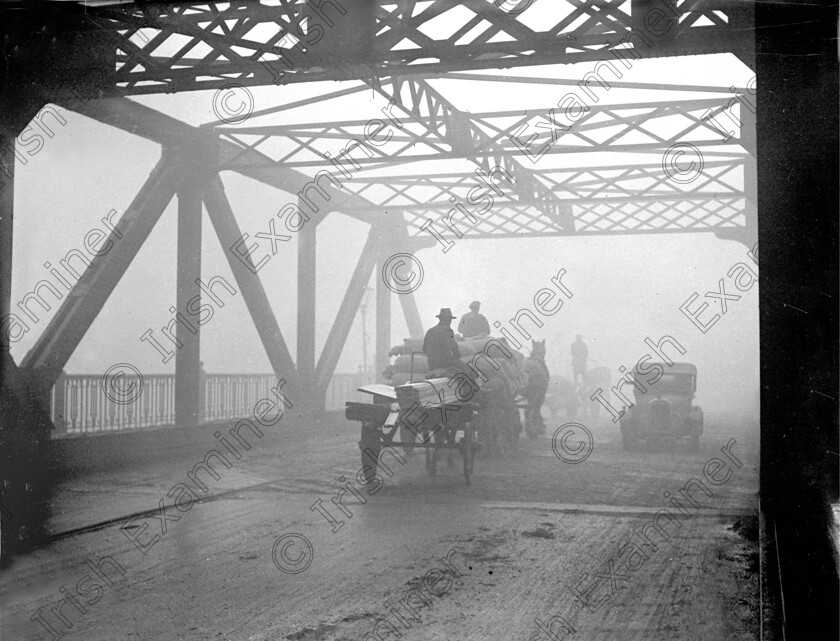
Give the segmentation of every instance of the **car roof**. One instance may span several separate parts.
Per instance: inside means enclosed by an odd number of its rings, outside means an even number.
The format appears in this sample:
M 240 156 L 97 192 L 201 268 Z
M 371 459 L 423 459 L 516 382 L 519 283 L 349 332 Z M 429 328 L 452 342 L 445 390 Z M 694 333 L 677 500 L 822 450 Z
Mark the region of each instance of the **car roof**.
M 648 372 L 655 365 L 659 365 L 665 374 L 689 375 L 697 376 L 697 370 L 696 366 L 690 363 L 682 362 L 676 362 L 669 366 L 666 362 L 650 362 L 646 364 L 645 369 Z M 636 373 L 639 373 L 637 366 Z

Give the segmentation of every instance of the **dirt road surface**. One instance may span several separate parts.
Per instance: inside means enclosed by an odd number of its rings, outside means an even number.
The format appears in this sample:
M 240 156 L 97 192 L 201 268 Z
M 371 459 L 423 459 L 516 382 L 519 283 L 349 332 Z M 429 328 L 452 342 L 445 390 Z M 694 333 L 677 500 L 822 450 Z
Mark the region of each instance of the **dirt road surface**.
M 205 444 L 167 442 L 139 457 L 126 455 L 126 440 L 106 442 L 95 460 L 72 460 L 56 498 L 51 529 L 62 537 L 16 562 L 0 575 L 0 638 L 6 641 L 60 638 L 89 641 L 122 639 L 292 641 L 387 639 L 417 640 L 488 639 L 672 640 L 757 639 L 758 560 L 755 513 L 758 494 L 758 424 L 709 415 L 699 454 L 682 445 L 625 453 L 617 426 L 604 419 L 579 419 L 593 434 L 592 454 L 576 465 L 558 459 L 552 446 L 555 423 L 537 440 L 522 439 L 517 455 L 503 459 L 477 458 L 472 486 L 466 486 L 459 458 L 451 469 L 442 460 L 435 478 L 427 476 L 422 457 L 384 458 L 392 475 L 378 491 L 354 482 L 360 467 L 357 424 L 335 415 L 318 422 L 288 415 L 227 469 L 218 464 L 219 480 L 200 474 L 208 489 L 195 504 L 183 493 L 180 512 L 166 495 L 218 441 L 208 433 Z M 716 457 L 727 467 L 712 466 L 711 497 L 695 486 L 689 492 L 698 508 L 681 498 L 683 517 L 670 501 Z M 636 533 L 663 508 L 679 518 L 657 520 L 668 539 L 647 526 L 647 543 Z M 348 483 L 366 502 L 347 492 L 340 499 L 345 511 L 330 500 Z M 107 555 L 120 565 L 103 564 L 99 580 L 86 562 L 96 565 Z M 314 505 L 319 498 L 335 522 L 332 526 Z M 740 467 L 720 452 L 733 438 L 728 450 Z

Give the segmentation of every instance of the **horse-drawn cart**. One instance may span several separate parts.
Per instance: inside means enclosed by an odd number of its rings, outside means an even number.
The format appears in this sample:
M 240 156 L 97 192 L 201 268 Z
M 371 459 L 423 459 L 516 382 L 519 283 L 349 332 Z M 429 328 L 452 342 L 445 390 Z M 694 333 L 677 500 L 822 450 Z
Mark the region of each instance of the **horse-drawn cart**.
M 369 478 L 375 474 L 380 451 L 386 447 L 425 448 L 427 473 L 435 475 L 439 450 L 448 450 L 448 464 L 452 464 L 452 449 L 461 454 L 466 482 L 470 483 L 476 453 L 483 444 L 489 457 L 499 452 L 514 453 L 521 428 L 519 407 L 531 408 L 516 401 L 519 390 L 526 388 L 529 379 L 523 372 L 523 356 L 510 348 L 505 338 L 476 337 L 458 341 L 461 363 L 446 370 L 429 371 L 427 359 L 421 350 L 422 341 L 408 339 L 390 352 L 397 359 L 383 374 L 392 385 L 379 384 L 362 387 L 358 391 L 373 395 L 373 403 L 347 402 L 346 418 L 362 422 L 360 445 L 363 475 Z M 542 401 L 540 396 L 535 411 L 537 415 Z
M 435 476 L 439 450 L 448 450 L 451 464 L 451 450 L 457 450 L 461 455 L 466 483 L 470 485 L 476 452 L 480 447 L 476 437 L 474 417 L 478 404 L 473 399 L 461 400 L 449 391 L 451 378 L 436 378 L 394 387 L 382 384 L 363 386 L 359 391 L 373 395 L 373 403 L 347 402 L 345 413 L 347 419 L 361 422 L 361 437 L 359 443 L 363 474 L 368 481 L 376 472 L 380 454 L 383 448 L 396 447 L 405 449 L 424 448 L 428 475 Z

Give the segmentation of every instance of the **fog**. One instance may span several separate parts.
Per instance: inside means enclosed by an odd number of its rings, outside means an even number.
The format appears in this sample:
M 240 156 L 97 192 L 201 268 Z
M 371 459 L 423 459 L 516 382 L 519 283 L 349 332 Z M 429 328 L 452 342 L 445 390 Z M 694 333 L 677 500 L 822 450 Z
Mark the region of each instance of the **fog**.
M 706 232 L 685 234 L 594 236 L 491 240 L 458 239 L 446 254 L 439 245 L 416 252 L 424 268 L 424 281 L 414 295 L 426 330 L 442 306 L 462 316 L 471 300 L 482 301 L 482 313 L 505 326 L 523 308 L 534 310 L 534 296 L 560 272 L 573 297 L 551 316 L 538 316 L 543 325 L 522 324 L 535 340 L 547 340 L 547 363 L 553 375 L 571 377 L 569 345 L 581 333 L 589 347 L 591 365 L 608 367 L 615 383 L 621 365 L 630 368 L 650 350 L 643 340 L 673 336 L 687 352 L 675 358 L 698 366 L 697 402 L 710 412 L 751 413 L 757 409 L 759 382 L 758 285 L 739 292 L 727 274 L 739 262 L 755 268 L 745 245 Z M 101 220 L 113 208 L 121 216 L 159 157 L 160 146 L 59 108 L 66 124 L 58 126 L 39 154 L 17 168 L 13 305 L 49 273 L 44 263 L 56 264 L 72 249 L 82 249 L 87 232 L 104 226 Z M 68 364 L 67 373 L 100 373 L 117 360 L 133 363 L 143 373 L 173 372 L 174 358 L 167 363 L 140 336 L 150 328 L 156 332 L 172 318 L 169 308 L 175 303 L 176 204 L 173 200 Z M 316 344 L 320 354 L 367 233 L 367 226 L 340 213 L 332 213 L 318 228 L 318 290 Z M 202 331 L 202 358 L 207 372 L 270 372 L 269 364 L 240 295 L 226 296 Z M 745 86 L 750 74 L 733 56 L 712 56 L 719 64 L 680 58 L 678 68 L 665 59 L 640 62 L 623 80 L 674 83 L 687 76 L 698 84 Z M 259 273 L 292 355 L 296 351 L 297 238 L 291 238 Z M 451 100 L 475 111 L 516 108 L 519 103 L 551 105 L 561 87 L 516 86 L 516 91 L 499 91 L 499 85 L 446 80 L 437 85 Z M 227 171 L 222 178 L 241 229 L 252 237 L 286 204 L 297 198 Z M 190 94 L 135 99 L 192 124 L 214 121 L 209 91 Z M 218 275 L 235 285 L 221 246 L 205 214 L 203 222 L 202 278 L 207 281 Z M 252 90 L 258 109 L 345 85 L 317 83 L 304 87 L 261 88 Z M 358 314 L 336 371 L 356 372 L 362 364 L 362 325 Z M 375 117 L 384 102 L 365 91 L 344 99 L 348 117 Z M 54 305 L 11 347 L 14 358 L 21 360 L 57 310 Z M 693 312 L 705 301 L 704 324 L 718 314 L 720 318 L 703 333 L 679 308 L 696 292 Z M 293 111 L 271 122 L 310 121 L 332 118 L 336 111 L 320 108 Z M 395 294 L 392 303 L 392 345 L 409 335 Z M 572 67 L 518 70 L 519 75 L 575 78 L 579 71 Z M 368 360 L 373 367 L 375 313 L 372 295 L 367 316 Z M 720 300 L 703 295 L 716 292 L 721 278 L 728 293 L 741 296 L 723 308 Z M 635 91 L 614 89 L 607 97 L 610 102 L 638 99 Z M 558 167 L 568 160 L 550 155 L 543 160 Z M 612 154 L 605 164 L 622 162 L 622 154 Z M 376 272 L 369 285 L 376 288 L 380 280 Z

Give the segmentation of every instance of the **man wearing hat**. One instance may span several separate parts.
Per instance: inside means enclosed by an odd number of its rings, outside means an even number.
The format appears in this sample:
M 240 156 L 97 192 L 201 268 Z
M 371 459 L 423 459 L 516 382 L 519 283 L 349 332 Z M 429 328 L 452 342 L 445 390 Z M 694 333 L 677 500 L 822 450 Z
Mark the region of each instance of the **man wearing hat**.
M 459 323 L 458 330 L 461 335 L 466 338 L 469 337 L 481 336 L 490 334 L 490 328 L 486 317 L 479 313 L 480 305 L 480 301 L 473 301 L 469 306 L 471 311 L 464 315 Z
M 578 383 L 578 377 L 580 377 L 581 381 L 585 380 L 587 372 L 588 349 L 586 345 L 583 341 L 581 335 L 577 335 L 576 340 L 571 346 L 572 365 L 574 381 Z
M 439 323 L 428 330 L 424 338 L 423 351 L 427 357 L 430 370 L 444 369 L 459 365 L 460 351 L 454 337 L 454 333 L 450 326 L 453 316 L 450 308 L 442 308 L 437 316 Z

